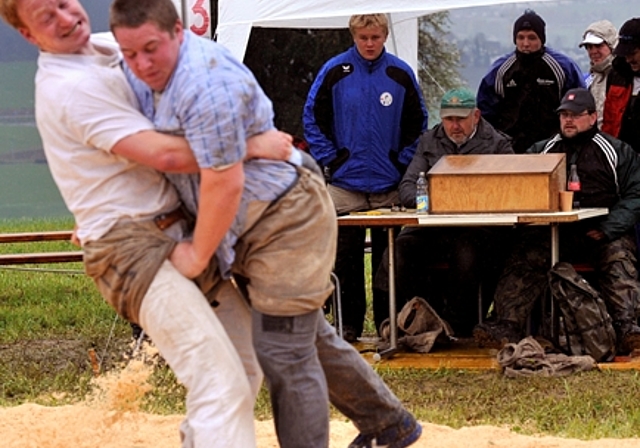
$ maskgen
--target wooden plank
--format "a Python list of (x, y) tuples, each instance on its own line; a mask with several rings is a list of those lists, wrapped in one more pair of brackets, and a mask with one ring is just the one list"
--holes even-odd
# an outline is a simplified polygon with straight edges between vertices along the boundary
[(465, 226), (488, 225), (537, 224), (542, 224), (572, 222), (588, 218), (606, 215), (609, 210), (605, 208), (590, 208), (563, 212), (548, 212), (490, 213), (455, 214), (434, 214), (418, 215), (411, 211), (403, 212), (389, 212), (383, 209), (351, 214), (338, 217), (338, 226), (344, 226), (385, 227), (401, 225), (414, 226)]
[(4, 254), (0, 255), (0, 265), (29, 264), (50, 263), (73, 262), (79, 262), (83, 260), (83, 251), (73, 251), (71, 252), (54, 252), (34, 253), (12, 254)]
[(548, 176), (537, 173), (533, 174), (503, 174), (499, 175), (487, 174), (440, 176), (430, 176), (431, 206), (432, 213), (478, 213), (495, 212), (500, 213), (526, 211), (531, 212), (545, 211), (558, 209), (557, 198), (558, 186), (553, 187)]
[(497, 349), (478, 348), (472, 339), (462, 339), (455, 341), (448, 345), (437, 345), (432, 352), (424, 354), (403, 351), (399, 351), (389, 358), (374, 362), (373, 355), (376, 346), (375, 342), (376, 338), (363, 338), (358, 342), (354, 344), (355, 348), (361, 352), (363, 357), (371, 364), (377, 367), (395, 369), (407, 368), (434, 369), (446, 368), (472, 370), (476, 371), (483, 370), (500, 370), (496, 359)]
[(435, 214), (470, 213), (542, 212), (559, 210), (559, 199), (558, 192), (565, 189), (566, 183), (565, 154), (527, 155), (483, 155), (451, 155), (443, 156), (428, 173), (429, 180), (431, 212)]
[(518, 218), (518, 223), (529, 223), (533, 224), (538, 223), (542, 223), (546, 224), (552, 222), (560, 223), (573, 222), (589, 218), (601, 216), (608, 214), (608, 208), (589, 208), (587, 209), (581, 209), (564, 212), (543, 213), (529, 214), (521, 214)]
[(496, 225), (509, 225), (517, 223), (517, 214), (493, 213), (495, 214), (457, 214), (453, 215), (439, 214), (420, 215), (418, 218), (418, 224), (421, 226), (473, 226)]
[(381, 368), (402, 369), (410, 368), (427, 369), (433, 369), (435, 370), (444, 368), (449, 369), (474, 370), (500, 370), (500, 367), (495, 357), (488, 356), (482, 357), (457, 357), (447, 356), (446, 349), (435, 355), (427, 354), (405, 353), (399, 355), (395, 355), (388, 360), (384, 359), (378, 362), (374, 362), (371, 356), (364, 356), (371, 364)]
[[(402, 369), (410, 368), (423, 369), (438, 369), (443, 368), (476, 371), (483, 371), (490, 370), (500, 372), (501, 368), (497, 360), (498, 349), (484, 348), (479, 348), (471, 338), (463, 338), (443, 346), (437, 345), (432, 352), (424, 354), (400, 351), (389, 358), (378, 361), (373, 361), (373, 353), (375, 349), (374, 339), (363, 338), (363, 341), (353, 344), (355, 348), (362, 352), (364, 359), (377, 368)], [(600, 369), (615, 370), (640, 370), (640, 358), (627, 357), (616, 357), (614, 362), (597, 364)]]
[[(500, 372), (501, 368), (496, 358), (497, 350), (484, 349), (484, 353), (477, 355), (470, 354), (464, 355), (456, 354), (453, 348), (444, 348), (432, 353), (424, 354), (401, 352), (397, 353), (391, 358), (375, 362), (372, 353), (363, 353), (363, 357), (371, 364), (378, 368), (401, 369), (411, 368), (420, 369), (439, 369), (443, 368), (476, 371), (483, 371), (490, 370)], [(614, 370), (618, 371), (631, 370), (640, 370), (640, 362), (637, 358), (619, 357), (614, 362), (598, 363), (598, 368), (605, 370)]]
[(352, 214), (338, 217), (338, 226), (359, 226), (372, 227), (377, 226), (384, 227), (393, 226), (414, 225), (418, 224), (418, 216), (414, 213), (404, 213), (382, 214), (385, 212), (379, 212), (374, 211), (364, 213)]
[(50, 231), (48, 232), (36, 232), (14, 233), (4, 233), (0, 234), (0, 243), (36, 242), (41, 241), (68, 241), (71, 239), (72, 231)]
[(467, 155), (446, 155), (439, 159), (429, 172), (429, 175), (437, 174), (452, 175), (465, 175), (482, 173), (503, 174), (525, 174), (534, 173), (547, 174), (555, 170), (562, 162), (565, 158), (565, 154), (511, 154), (507, 155), (503, 154), (472, 154)]

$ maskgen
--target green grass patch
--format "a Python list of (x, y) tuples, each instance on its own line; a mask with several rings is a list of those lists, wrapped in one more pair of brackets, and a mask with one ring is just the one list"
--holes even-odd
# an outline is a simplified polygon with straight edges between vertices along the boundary
[[(101, 355), (106, 346), (113, 323), (117, 322), (114, 331), (115, 339), (110, 342), (110, 348), (103, 361), (106, 368), (114, 365), (120, 356), (130, 334), (129, 326), (119, 318), (116, 322), (114, 311), (102, 300), (90, 278), (83, 274), (81, 263), (64, 263), (48, 265), (26, 266), (16, 270), (6, 267), (0, 267), (0, 405), (14, 405), (29, 401), (47, 404), (77, 400), (83, 398), (88, 392), (92, 372), (88, 352), (92, 349)], [(73, 226), (73, 219), (68, 218), (40, 219), (0, 220), (0, 232), (4, 233), (55, 230), (70, 230)], [(0, 252), (7, 253), (73, 250), (77, 249), (67, 241), (53, 242), (0, 244)], [(35, 271), (22, 271), (30, 266), (39, 270)], [(59, 273), (60, 270), (79, 273)], [(57, 398), (60, 394), (65, 397), (62, 401)]]
[[(25, 339), (30, 340), (69, 339), (79, 335), (92, 336), (98, 328), (102, 333), (105, 328), (105, 319), (111, 320), (114, 314), (103, 302), (91, 280), (83, 272), (82, 263), (47, 264), (29, 265), (15, 270), (10, 267), (0, 267), (0, 344), (15, 343)], [(15, 220), (0, 220), (0, 232), (6, 233), (51, 230), (69, 230), (74, 226), (70, 217), (44, 220), (27, 219)], [(0, 244), (0, 253), (19, 253), (78, 250), (68, 241), (44, 242)]]
[[(471, 371), (404, 369), (398, 370), (378, 367), (377, 371), (402, 402), (422, 420), (457, 428), (472, 425), (503, 425), (523, 434), (545, 434), (582, 439), (640, 437), (640, 409), (637, 405), (637, 398), (640, 394), (640, 373), (633, 371), (595, 371), (562, 378), (535, 378), (507, 379), (495, 371), (475, 372)], [(107, 370), (120, 367), (130, 339), (128, 324), (117, 318), (113, 339), (107, 344), (115, 314), (102, 300), (88, 278), (83, 275), (67, 275), (39, 272), (8, 271), (0, 269), (0, 406), (12, 406), (27, 402), (56, 405), (82, 400), (90, 393), (92, 372), (88, 352), (93, 349), (100, 356), (106, 352), (104, 366)], [(185, 390), (166, 366), (160, 362), (150, 379), (153, 389), (144, 399), (143, 411), (160, 414), (184, 413)], [(69, 229), (73, 223), (69, 219), (35, 220), (0, 220), (0, 232), (32, 231)], [(256, 405), (256, 417), (261, 419), (272, 418), (267, 391), (263, 387)], [(333, 408), (332, 416), (338, 418), (340, 414)]]
[(0, 233), (9, 233), (32, 232), (50, 231), (71, 230), (74, 225), (74, 221), (70, 214), (69, 216), (46, 218), (33, 218), (29, 217), (18, 219), (14, 219), (4, 218), (0, 219)]
[(640, 375), (634, 371), (595, 371), (563, 378), (534, 378), (508, 379), (495, 372), (476, 373), (445, 370), (433, 372), (409, 370), (385, 370), (379, 372), (403, 402), (407, 403), (420, 419), (457, 428), (472, 425), (504, 425), (524, 434), (551, 434), (557, 436), (584, 439), (593, 439), (605, 437), (618, 438), (640, 437), (640, 411), (635, 404), (640, 388)]

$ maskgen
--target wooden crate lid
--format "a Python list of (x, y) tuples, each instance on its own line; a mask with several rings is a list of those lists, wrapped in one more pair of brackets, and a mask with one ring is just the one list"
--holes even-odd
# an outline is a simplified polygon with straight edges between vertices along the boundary
[(512, 174), (535, 173), (552, 173), (556, 171), (565, 158), (565, 154), (516, 154), (510, 155), (498, 154), (477, 154), (475, 155), (446, 155), (440, 158), (428, 173), (430, 175), (489, 174)]

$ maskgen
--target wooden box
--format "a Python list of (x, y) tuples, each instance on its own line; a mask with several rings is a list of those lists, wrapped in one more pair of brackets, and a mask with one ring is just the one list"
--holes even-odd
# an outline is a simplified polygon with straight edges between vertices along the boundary
[(546, 212), (559, 210), (559, 191), (566, 189), (566, 163), (564, 154), (543, 154), (491, 155), (453, 155), (443, 156), (428, 173), (430, 196), (430, 213), (439, 214), (462, 213), (510, 212)]

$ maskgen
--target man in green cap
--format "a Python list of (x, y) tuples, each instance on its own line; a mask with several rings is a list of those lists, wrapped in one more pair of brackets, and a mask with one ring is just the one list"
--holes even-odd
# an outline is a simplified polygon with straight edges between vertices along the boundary
[[(460, 335), (469, 334), (477, 320), (477, 298), (479, 282), (483, 278), (483, 286), (488, 278), (497, 278), (501, 258), (495, 249), (504, 245), (497, 243), (497, 238), (503, 238), (504, 229), (479, 227), (465, 228), (446, 228), (405, 227), (396, 239), (396, 293), (398, 310), (415, 295), (427, 298), (433, 297), (433, 291), (425, 291), (425, 266), (438, 262), (445, 261), (450, 265), (448, 285), (446, 289), (446, 307), (442, 316), (452, 324), (454, 332)], [(416, 207), (416, 181), (420, 172), (427, 173), (443, 155), (456, 154), (513, 154), (509, 137), (493, 128), (487, 121), (482, 118), (473, 93), (466, 89), (452, 89), (445, 93), (441, 101), (440, 111), (441, 123), (421, 136), (417, 150), (399, 186), (400, 199), (404, 206), (412, 208)], [(388, 264), (382, 261), (375, 278), (375, 286), (383, 290), (388, 290)], [(377, 327), (388, 315), (388, 303), (374, 302), (374, 315)], [(458, 310), (455, 314), (447, 310)]]

